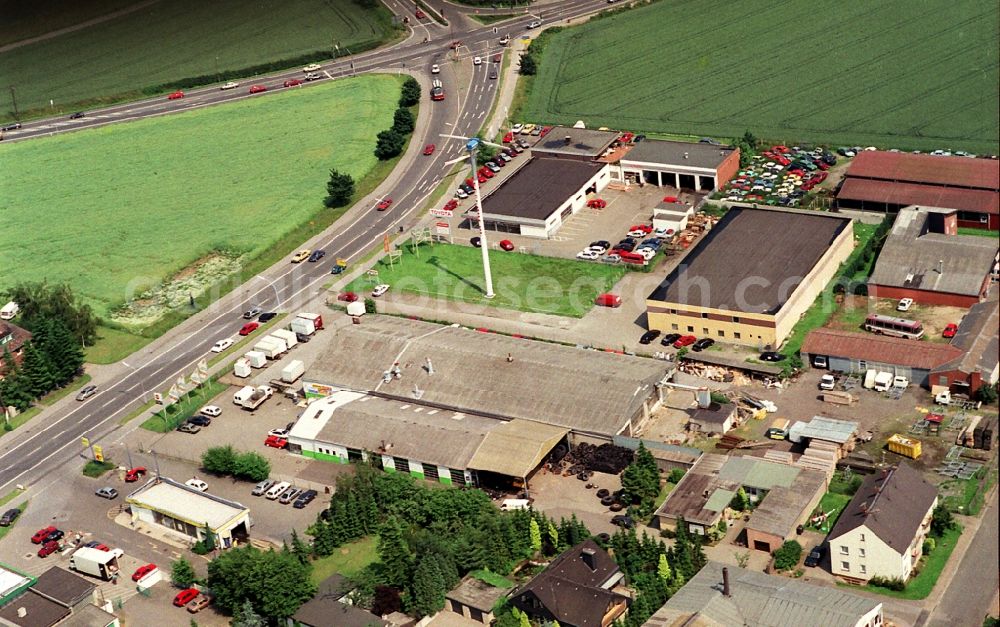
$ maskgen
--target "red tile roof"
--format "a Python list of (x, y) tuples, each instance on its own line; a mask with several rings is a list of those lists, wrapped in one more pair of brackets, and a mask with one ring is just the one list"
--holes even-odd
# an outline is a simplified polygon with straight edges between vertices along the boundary
[(898, 183), (868, 179), (846, 178), (838, 194), (837, 199), (885, 203), (896, 205), (917, 205), (993, 214), (1000, 214), (1000, 192), (909, 183)]
[(949, 157), (920, 154), (898, 153), (878, 151), (866, 151), (859, 153), (850, 166), (846, 176), (895, 181), (982, 189), (996, 191), (1000, 190), (1000, 161), (989, 159), (975, 159), (964, 157)]
[(951, 345), (871, 334), (821, 328), (810, 332), (806, 337), (800, 351), (812, 355), (825, 355), (930, 370), (963, 354), (961, 350)]

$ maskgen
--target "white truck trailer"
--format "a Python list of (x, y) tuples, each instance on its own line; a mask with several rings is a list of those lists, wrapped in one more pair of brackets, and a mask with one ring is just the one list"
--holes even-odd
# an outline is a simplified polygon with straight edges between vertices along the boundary
[(116, 548), (106, 551), (88, 547), (83, 547), (76, 550), (70, 558), (69, 565), (70, 569), (109, 581), (120, 571), (119, 559), (125, 555), (121, 549)]
[(273, 337), (284, 341), (288, 349), (290, 349), (297, 345), (298, 341), (295, 333), (286, 329), (277, 329), (271, 332), (271, 337)]

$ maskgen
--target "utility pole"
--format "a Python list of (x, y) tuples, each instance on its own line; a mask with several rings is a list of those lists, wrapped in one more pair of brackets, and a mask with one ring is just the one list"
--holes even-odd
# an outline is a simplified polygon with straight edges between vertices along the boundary
[(15, 88), (14, 84), (9, 86), (14, 112), (14, 116), (16, 120), (19, 120), (19, 114), (17, 105), (16, 100)]

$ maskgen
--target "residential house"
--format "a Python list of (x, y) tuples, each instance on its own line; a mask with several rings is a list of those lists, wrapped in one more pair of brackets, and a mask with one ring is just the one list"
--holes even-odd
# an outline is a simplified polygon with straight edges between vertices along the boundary
[(491, 625), (494, 619), (493, 608), (499, 600), (505, 596), (508, 590), (494, 586), (472, 576), (466, 576), (454, 589), (447, 593), (445, 609), (456, 613), (476, 622)]
[(867, 476), (828, 536), (832, 571), (834, 575), (854, 583), (863, 583), (876, 576), (906, 580), (910, 577), (922, 554), (924, 540), (929, 530), (933, 510), (937, 503), (937, 489), (923, 478), (920, 473), (904, 463)]
[(293, 625), (304, 627), (325, 627), (331, 625), (342, 627), (388, 627), (390, 623), (367, 611), (344, 601), (348, 592), (347, 579), (338, 574), (334, 574), (320, 583), (313, 598), (302, 605), (287, 621), (289, 627)]
[(623, 574), (609, 554), (597, 545), (593, 539), (589, 539), (566, 551), (553, 560), (546, 569), (515, 591), (510, 598), (511, 604), (527, 614), (530, 618), (540, 621), (558, 621), (562, 627), (608, 627), (627, 612), (629, 598), (613, 589), (622, 580)]
[[(23, 358), (23, 346), (31, 339), (32, 334), (25, 329), (9, 322), (0, 321), (0, 355), (2, 355), (4, 350), (8, 351), (14, 359), (15, 363), (20, 364)], [(8, 365), (0, 358), (0, 378), (4, 374)]]

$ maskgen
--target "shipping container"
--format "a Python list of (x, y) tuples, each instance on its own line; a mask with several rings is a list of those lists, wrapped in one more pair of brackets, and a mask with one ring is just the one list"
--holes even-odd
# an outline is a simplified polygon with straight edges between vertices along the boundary
[(913, 459), (918, 459), (921, 455), (921, 441), (906, 437), (899, 434), (895, 434), (889, 438), (887, 443), (890, 451)]

